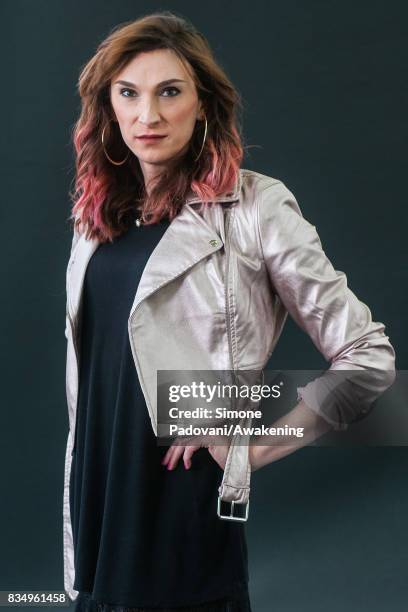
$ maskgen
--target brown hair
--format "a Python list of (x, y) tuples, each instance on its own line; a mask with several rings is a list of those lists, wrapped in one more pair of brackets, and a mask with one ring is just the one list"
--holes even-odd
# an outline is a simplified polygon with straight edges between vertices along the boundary
[[(137, 209), (143, 213), (148, 223), (154, 223), (167, 216), (171, 219), (179, 213), (187, 194), (197, 195), (203, 204), (208, 204), (217, 196), (234, 189), (243, 155), (241, 129), (237, 114), (243, 110), (240, 96), (215, 58), (206, 39), (188, 20), (164, 10), (115, 27), (104, 41), (100, 43), (94, 55), (83, 68), (79, 76), (78, 88), (82, 103), (81, 112), (72, 134), (76, 155), (75, 189), (70, 194), (73, 204), (71, 216), (78, 226), (85, 226), (87, 238), (97, 237), (101, 242), (111, 240), (122, 233), (133, 220)], [(110, 100), (110, 81), (137, 53), (166, 48), (173, 50), (189, 69), (194, 79), (199, 97), (203, 104), (208, 124), (205, 145), (197, 162), (193, 162), (203, 143), (203, 127), (201, 123), (195, 128), (188, 150), (169, 171), (163, 172), (150, 194), (146, 193), (143, 177), (138, 159), (126, 146), (118, 129), (112, 130), (113, 111)], [(101, 133), (106, 124), (105, 141), (109, 143), (109, 156), (121, 161), (129, 152), (127, 162), (120, 166), (112, 165), (105, 156), (101, 143)]]

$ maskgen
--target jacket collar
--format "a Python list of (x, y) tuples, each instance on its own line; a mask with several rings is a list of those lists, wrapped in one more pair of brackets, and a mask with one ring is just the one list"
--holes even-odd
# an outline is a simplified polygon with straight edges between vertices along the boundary
[[(230, 202), (238, 200), (242, 185), (242, 177), (241, 170), (238, 171), (238, 176), (232, 191), (222, 193), (215, 197), (213, 201), (218, 202)], [(188, 205), (195, 203), (199, 203), (201, 200), (194, 192), (190, 192), (185, 201), (185, 204)]]
[[(223, 240), (211, 224), (206, 221), (199, 213), (194, 210), (193, 204), (201, 202), (198, 197), (189, 196), (179, 214), (174, 218), (156, 246), (146, 264), (139, 282), (131, 311), (132, 314), (140, 302), (207, 256), (220, 249), (223, 245)], [(97, 238), (86, 240), (83, 233), (79, 239), (69, 262), (67, 273), (68, 311), (73, 321), (79, 309), (87, 266), (91, 257), (100, 244)], [(240, 171), (233, 191), (218, 196), (214, 201), (222, 202), (238, 201), (242, 183)]]

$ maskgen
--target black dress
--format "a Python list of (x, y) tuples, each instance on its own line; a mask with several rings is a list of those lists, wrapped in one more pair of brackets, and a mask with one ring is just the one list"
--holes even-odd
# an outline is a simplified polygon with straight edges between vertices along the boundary
[(139, 280), (147, 261), (169, 224), (167, 219), (157, 224), (138, 227), (134, 224), (112, 243), (100, 244), (89, 261), (84, 281), (79, 331), (80, 365), (77, 419), (70, 480), (70, 503), (75, 559), (76, 611), (117, 611), (153, 609), (216, 612), (249, 612), (247, 549), (244, 523), (220, 520), (216, 514), (217, 490), (224, 473), (205, 447), (193, 453), (191, 469), (186, 470), (181, 458), (172, 472), (160, 463), (168, 447), (158, 445), (153, 431), (131, 351), (127, 323)]

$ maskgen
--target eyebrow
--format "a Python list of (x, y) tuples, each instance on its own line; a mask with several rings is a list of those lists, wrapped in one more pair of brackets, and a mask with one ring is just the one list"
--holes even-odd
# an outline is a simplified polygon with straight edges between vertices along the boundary
[[(172, 83), (177, 82), (188, 82), (184, 80), (176, 78), (171, 78), (173, 79), (169, 79), (159, 82), (156, 86), (156, 88)], [(138, 87), (134, 84), (128, 81), (123, 80), (119, 80), (114, 84), (118, 84), (123, 85), (129, 87), (137, 88)]]

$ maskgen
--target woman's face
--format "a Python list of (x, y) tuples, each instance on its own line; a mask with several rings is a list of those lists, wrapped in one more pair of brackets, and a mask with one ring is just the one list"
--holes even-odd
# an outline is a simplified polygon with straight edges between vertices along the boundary
[[(110, 87), (110, 99), (123, 139), (131, 151), (138, 157), (146, 181), (158, 175), (166, 165), (187, 150), (197, 119), (204, 119), (194, 82), (183, 63), (173, 51), (168, 49), (161, 49), (138, 54), (112, 79)], [(164, 135), (163, 138), (144, 140), (139, 137), (146, 134)]]

